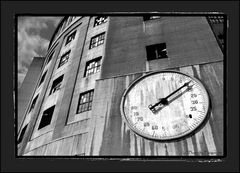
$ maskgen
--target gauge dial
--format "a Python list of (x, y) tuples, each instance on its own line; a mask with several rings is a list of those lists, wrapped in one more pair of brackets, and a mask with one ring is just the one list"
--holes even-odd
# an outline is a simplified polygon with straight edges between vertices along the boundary
[(148, 74), (138, 79), (127, 89), (122, 98), (121, 105), (121, 113), (129, 127), (136, 133), (144, 137), (157, 140), (168, 140), (182, 137), (194, 131), (204, 120), (206, 118), (209, 107), (209, 98), (206, 90), (200, 81), (195, 78), (180, 72), (174, 71), (162, 71)]

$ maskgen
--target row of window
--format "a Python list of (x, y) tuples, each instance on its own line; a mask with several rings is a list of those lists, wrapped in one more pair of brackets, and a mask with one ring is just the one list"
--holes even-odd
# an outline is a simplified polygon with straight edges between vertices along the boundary
[[(92, 89), (91, 91), (83, 93), (80, 94), (77, 109), (77, 113), (79, 113), (91, 110), (92, 107), (93, 91)], [(100, 71), (101, 61), (101, 57), (98, 57), (94, 59), (87, 62), (86, 65), (84, 76), (88, 76), (98, 72)], [(55, 106), (53, 106), (48, 109), (44, 111), (41, 120), (39, 124), (38, 130), (50, 124), (51, 123), (52, 115), (53, 115)], [(105, 33), (101, 33), (91, 38), (89, 50), (100, 45), (104, 43)], [(61, 75), (61, 76), (54, 80), (51, 87), (49, 95), (50, 95), (59, 90), (60, 90), (64, 75)], [(62, 55), (59, 62), (58, 68), (62, 66), (68, 62), (71, 50), (69, 50), (69, 51)], [(99, 17), (95, 18), (94, 26), (97, 26), (107, 21), (106, 17)], [(75, 39), (76, 31), (76, 30), (70, 34), (67, 38), (66, 41), (65, 46)], [(33, 100), (29, 110), (30, 113), (34, 108), (38, 98), (38, 94)], [(40, 80), (39, 85), (40, 86), (43, 82), (47, 73), (47, 70), (42, 76)], [(22, 136), (25, 132), (26, 128), (23, 128), (19, 140), (20, 141), (22, 140)], [(49, 56), (47, 63), (49, 63), (51, 60), (53, 56), (54, 52)], [(68, 20), (69, 24), (73, 19), (73, 18)]]
[[(168, 58), (167, 53), (166, 47), (166, 43), (159, 43), (161, 44), (156, 44), (148, 46), (146, 46), (147, 55), (147, 59), (149, 60), (153, 60), (158, 59)], [(94, 59), (87, 62), (86, 65), (84, 75), (84, 77), (86, 77), (96, 73), (100, 71), (101, 63), (101, 58), (103, 57), (98, 57)], [(53, 81), (50, 91), (49, 95), (50, 95), (59, 90), (61, 86), (61, 83), (63, 79), (63, 75)], [(70, 52), (69, 50), (67, 53), (62, 56), (59, 65), (59, 67), (66, 63), (68, 61)], [(32, 104), (29, 110), (29, 113), (34, 107), (38, 96), (36, 96), (33, 100)], [(47, 70), (42, 76), (40, 80), (39, 87), (43, 82), (47, 73)]]
[[(166, 48), (166, 43), (162, 43), (158, 44), (153, 44), (155, 45), (146, 46), (147, 55), (147, 59), (149, 60), (153, 60), (158, 59), (168, 58)], [(87, 62), (86, 65), (84, 75), (84, 77), (86, 77), (96, 73), (100, 71), (101, 63), (101, 58), (103, 57), (98, 57), (94, 59)], [(63, 75), (53, 81), (50, 91), (49, 95), (50, 95), (59, 90), (61, 86), (61, 83), (63, 79)], [(70, 51), (68, 51), (61, 59), (59, 65), (59, 67), (66, 63), (68, 60)], [(30, 106), (29, 113), (34, 108), (38, 95), (33, 99), (33, 101), (31, 107)], [(40, 80), (39, 87), (43, 82), (47, 73), (47, 70), (42, 76)]]
[[(69, 16), (66, 21), (63, 22), (59, 28), (55, 36), (54, 37), (53, 41), (56, 39), (61, 32), (62, 31), (71, 23), (72, 23), (72, 21), (78, 16)], [(107, 22), (107, 16), (97, 16), (99, 17), (95, 17), (94, 23), (93, 27), (95, 27), (102, 24)]]
[[(161, 43), (159, 44), (151, 45), (146, 47), (148, 60), (152, 60), (156, 59), (167, 58), (166, 45), (166, 43)], [(91, 110), (94, 90), (91, 90), (80, 94), (76, 114)], [(99, 72), (100, 70), (101, 62), (100, 64), (101, 58), (102, 57), (99, 57), (87, 62), (84, 76), (88, 76), (95, 73)], [(38, 130), (44, 127), (49, 124), (50, 124), (52, 115), (54, 111), (54, 107), (52, 107), (44, 111)], [(63, 76), (65, 75), (61, 75), (61, 76), (54, 80), (50, 91), (50, 95), (57, 91), (61, 88), (62, 80), (63, 82)], [(30, 112), (34, 107), (38, 97), (37, 95), (34, 99), (30, 108)]]
[[(85, 74), (84, 76), (88, 76), (97, 72), (100, 70), (100, 63), (101, 57), (97, 58), (88, 62), (87, 63), (86, 67)], [(98, 46), (104, 43), (105, 32), (100, 34), (95, 36), (91, 38), (90, 45), (90, 49)], [(68, 62), (71, 50), (69, 50), (69, 51), (62, 55), (59, 62), (58, 68), (59, 68)], [(65, 46), (66, 45), (72, 41), (75, 37), (76, 31), (75, 31), (67, 37)], [(47, 70), (42, 76), (40, 80), (39, 85), (40, 86), (43, 82), (47, 73)], [(53, 51), (50, 55), (47, 63), (50, 62), (53, 56), (54, 52)]]
[[(77, 108), (77, 112), (75, 113), (79, 113), (91, 110), (92, 106), (92, 103), (94, 90), (91, 90), (80, 94)], [(54, 106), (44, 111), (38, 129), (40, 129), (50, 124), (51, 122), (52, 116), (54, 112)], [(50, 93), (51, 94), (59, 90), (62, 84), (63, 78), (64, 75), (61, 75), (61, 76), (54, 80), (51, 88)], [(29, 112), (34, 109), (36, 102), (38, 98), (38, 94), (33, 100), (29, 110)], [(20, 136), (21, 138), (21, 135)]]
[[(78, 114), (83, 112), (88, 111), (92, 109), (92, 105), (94, 90), (91, 90), (80, 94), (76, 113)], [(55, 105), (47, 109), (43, 112), (42, 117), (39, 124), (38, 129), (39, 130), (51, 124), (52, 117), (54, 113)], [(20, 136), (21, 138), (21, 135)]]
[[(167, 58), (166, 45), (166, 43), (159, 43), (161, 44), (156, 44), (148, 46), (146, 46), (147, 55), (147, 59), (150, 60), (165, 58)], [(94, 90), (91, 90), (80, 94), (76, 114), (91, 110), (92, 108), (92, 103)], [(98, 57), (94, 59), (87, 62), (86, 65), (85, 70), (84, 77), (91, 75), (100, 71), (101, 63), (101, 58), (103, 57)], [(51, 123), (52, 115), (53, 115), (55, 106), (53, 106), (48, 109), (44, 111), (40, 122), (39, 125), (38, 129), (40, 129), (50, 124)], [(90, 49), (100, 45), (104, 43), (104, 41), (105, 33), (101, 33), (91, 38), (90, 45)], [(54, 80), (51, 87), (49, 95), (50, 95), (59, 90), (60, 90), (64, 75), (61, 75), (61, 76)], [(69, 57), (71, 50), (70, 50), (61, 56), (58, 68), (68, 62)], [(76, 31), (72, 32), (67, 38), (66, 42), (65, 46), (66, 45), (72, 41), (75, 37)], [(29, 110), (29, 112), (33, 110), (35, 106), (36, 102), (38, 98), (38, 94), (33, 100)], [(43, 82), (47, 73), (47, 70), (42, 76), (40, 80), (39, 87)], [(49, 57), (48, 62), (50, 62), (54, 53), (52, 53)], [(105, 20), (100, 18), (99, 20), (99, 24), (95, 24), (98, 25)], [(25, 126), (22, 131), (24, 134), (27, 127), (27, 126)], [(19, 140), (20, 142), (22, 139), (21, 134)]]

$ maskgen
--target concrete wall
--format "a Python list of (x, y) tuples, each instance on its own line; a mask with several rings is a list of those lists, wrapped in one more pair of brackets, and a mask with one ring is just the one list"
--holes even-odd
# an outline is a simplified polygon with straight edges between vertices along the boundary
[[(102, 80), (98, 80), (96, 88), (97, 93), (94, 98), (92, 121), (91, 121), (89, 137), (86, 146), (86, 155), (122, 155), (126, 156), (155, 155), (159, 155), (163, 156), (170, 155), (223, 155), (223, 75), (223, 65), (221, 61), (216, 63), (213, 63), (201, 65), (188, 66), (174, 69), (172, 70), (178, 70), (198, 78), (203, 81), (210, 93), (212, 103), (212, 107), (210, 112), (209, 119), (205, 122), (206, 124), (193, 135), (189, 137), (176, 141), (170, 142), (159, 142), (148, 140), (137, 135), (131, 131), (122, 119), (120, 112), (120, 106), (121, 98), (126, 88), (136, 79), (143, 75), (140, 73)], [(107, 93), (103, 95), (100, 93)]]
[[(159, 19), (144, 21), (142, 17), (111, 17), (106, 47), (106, 57), (103, 63), (103, 67), (101, 79), (122, 75), (139, 72), (164, 69), (182, 66), (186, 66), (192, 64), (197, 64), (216, 61), (223, 60), (223, 56), (210, 27), (205, 17), (168, 17), (164, 16)], [(165, 42), (169, 58), (150, 61), (147, 61), (146, 50), (146, 46)]]

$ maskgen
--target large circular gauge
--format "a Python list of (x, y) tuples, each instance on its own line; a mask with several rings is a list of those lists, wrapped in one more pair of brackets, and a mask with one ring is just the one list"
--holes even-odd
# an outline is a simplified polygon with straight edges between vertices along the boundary
[(159, 140), (170, 140), (182, 137), (192, 132), (198, 128), (204, 120), (206, 118), (209, 107), (209, 96), (204, 86), (198, 79), (183, 73), (176, 71), (162, 71), (150, 73), (136, 80), (125, 92), (122, 98), (121, 105), (121, 113), (129, 127), (137, 134), (150, 139)]

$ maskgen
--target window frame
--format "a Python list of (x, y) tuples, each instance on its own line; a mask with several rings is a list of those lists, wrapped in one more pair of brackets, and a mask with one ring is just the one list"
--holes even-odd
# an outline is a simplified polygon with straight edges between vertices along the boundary
[[(89, 90), (79, 94), (79, 97), (77, 107), (76, 114), (79, 114), (84, 112), (91, 111), (92, 109), (92, 105), (94, 93), (94, 89), (90, 90)], [(87, 97), (83, 97), (85, 96), (87, 95)], [(86, 101), (83, 100), (86, 99)]]
[[(106, 32), (102, 32), (102, 33), (96, 35), (91, 38), (90, 41), (89, 49), (92, 49), (101, 45), (104, 44), (105, 36)], [(93, 42), (94, 39), (94, 44)]]
[(18, 138), (17, 143), (18, 144), (20, 144), (22, 141), (25, 134), (27, 130), (28, 124), (26, 124), (22, 129)]
[[(62, 75), (60, 76), (54, 80), (53, 80), (49, 95), (51, 95), (61, 89), (62, 84), (64, 76), (65, 75)], [(56, 84), (55, 84), (57, 80), (60, 80), (60, 82)]]
[[(162, 59), (169, 58), (167, 54), (167, 46), (165, 42), (161, 43), (159, 43), (146, 46), (147, 60), (149, 61), (153, 60), (157, 60)], [(155, 54), (155, 55), (153, 58), (152, 55)], [(153, 51), (155, 52), (152, 52)]]
[(215, 24), (223, 24), (224, 22), (224, 16), (222, 15), (216, 15), (218, 16), (212, 15), (214, 16), (209, 16), (207, 17), (210, 22), (210, 23)]
[(50, 55), (48, 57), (47, 64), (51, 61), (55, 52), (56, 51), (52, 51)]
[[(41, 119), (38, 126), (38, 130), (42, 129), (51, 124), (52, 119), (55, 109), (55, 105), (52, 106), (43, 111), (41, 118)], [(48, 113), (50, 114), (47, 114)]]
[(36, 104), (39, 94), (36, 96), (35, 96), (33, 100), (29, 109), (29, 112), (31, 112), (34, 108)]
[[(93, 59), (86, 62), (84, 74), (84, 77), (87, 77), (99, 72), (100, 72), (101, 67), (102, 63), (101, 65), (102, 56), (100, 56), (98, 57)], [(97, 66), (94, 65), (92, 68), (90, 65), (92, 63), (94, 63), (92, 62), (97, 63)], [(91, 71), (89, 70), (93, 70), (92, 74), (91, 72), (87, 72), (89, 71)], [(95, 71), (96, 68), (96, 73)]]
[(150, 15), (145, 15), (147, 16), (143, 16), (143, 21), (147, 21), (154, 20), (161, 19), (162, 16)]
[[(72, 42), (75, 38), (77, 30), (76, 30), (72, 32), (67, 36), (65, 46)], [(70, 40), (68, 39), (71, 38)], [(72, 37), (73, 37), (73, 38), (72, 39)]]
[[(93, 27), (95, 27), (103, 24), (107, 22), (107, 20), (108, 16), (97, 16), (96, 18), (95, 16), (94, 23)], [(97, 24), (97, 20), (101, 18), (105, 18), (104, 21), (99, 24)]]
[[(58, 68), (59, 68), (68, 62), (68, 61), (70, 57), (71, 50), (68, 51), (61, 56), (59, 62)], [(63, 57), (64, 59), (67, 55), (67, 57), (63, 62)]]
[(40, 85), (44, 82), (47, 72), (47, 70), (46, 70), (41, 77), (40, 81), (38, 86), (42, 86)]

